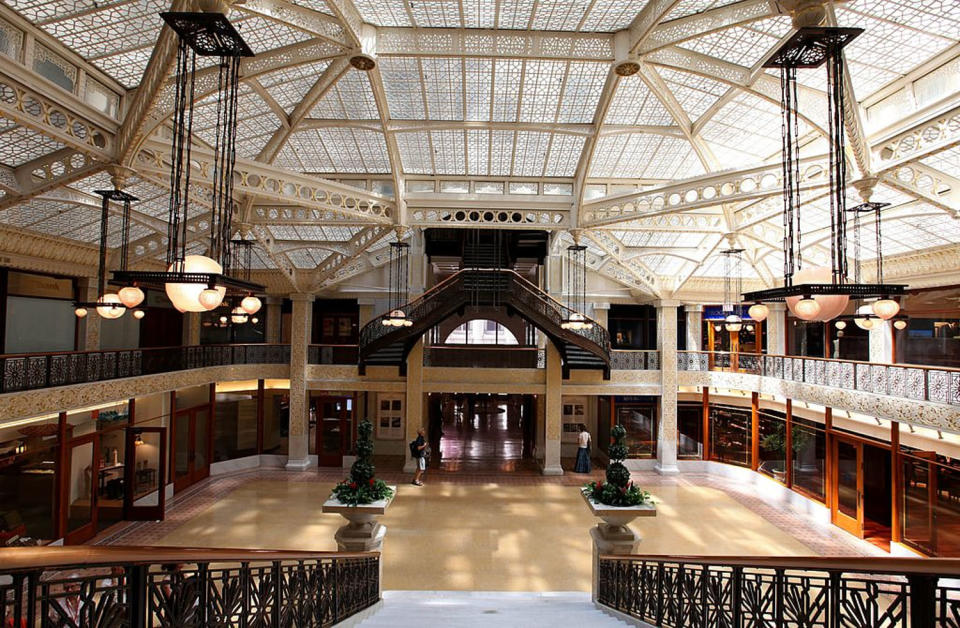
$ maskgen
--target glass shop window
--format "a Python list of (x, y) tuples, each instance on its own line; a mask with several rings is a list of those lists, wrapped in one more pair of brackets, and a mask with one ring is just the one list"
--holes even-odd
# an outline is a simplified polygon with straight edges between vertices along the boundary
[(34, 545), (55, 539), (56, 485), (56, 463), (58, 456), (57, 428), (58, 417), (51, 417), (25, 422), (0, 430), (0, 546)]
[(751, 443), (751, 408), (711, 404), (709, 410), (710, 440), (710, 459), (745, 467), (750, 467)]

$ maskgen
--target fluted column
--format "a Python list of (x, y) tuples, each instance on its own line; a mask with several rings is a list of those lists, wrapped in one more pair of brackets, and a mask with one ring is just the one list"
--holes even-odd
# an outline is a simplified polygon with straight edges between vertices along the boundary
[(289, 412), (289, 451), (287, 469), (294, 470), (303, 470), (309, 466), (309, 403), (306, 384), (307, 352), (312, 326), (312, 316), (314, 296), (307, 294), (291, 294), (293, 305), (291, 320), (290, 395)]
[(659, 426), (657, 438), (657, 459), (656, 470), (662, 474), (678, 474), (677, 461), (677, 314), (678, 301), (664, 301), (657, 303), (658, 347), (660, 354), (661, 376), (661, 404)]
[(878, 319), (873, 319), (873, 325), (869, 331), (869, 361), (874, 363), (889, 364), (893, 362), (893, 332), (891, 322)]

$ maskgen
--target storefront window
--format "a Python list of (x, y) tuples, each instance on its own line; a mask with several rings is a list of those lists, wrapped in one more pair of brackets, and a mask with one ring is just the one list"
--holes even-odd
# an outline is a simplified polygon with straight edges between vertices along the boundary
[(656, 402), (640, 398), (626, 397), (617, 397), (615, 401), (617, 423), (625, 427), (627, 432), (626, 441), (630, 458), (655, 458), (658, 423)]
[(709, 409), (710, 425), (710, 439), (711, 459), (741, 466), (749, 467), (751, 450), (751, 410), (747, 408), (711, 404)]
[(903, 482), (902, 511), (903, 538), (906, 543), (935, 556), (957, 556), (960, 552), (960, 460), (938, 456), (936, 461), (924, 458), (926, 452), (917, 452), (916, 456), (905, 454), (903, 458)]
[(257, 427), (258, 415), (257, 390), (233, 392), (218, 392), (216, 396), (214, 430), (214, 462), (228, 460), (257, 454)]
[(31, 544), (55, 539), (56, 463), (58, 457), (57, 434), (57, 417), (0, 430), (0, 546)]
[(703, 428), (703, 407), (701, 402), (678, 402), (678, 459), (702, 459), (703, 440), (702, 436)]
[[(759, 454), (758, 471), (782, 483), (786, 483), (786, 455), (787, 447), (785, 415), (781, 412), (768, 409), (760, 409), (758, 413)], [(796, 448), (797, 442), (792, 445)]]
[(793, 488), (812, 497), (821, 501), (825, 500), (826, 436), (823, 425), (800, 417), (793, 417), (793, 432), (792, 436), (793, 446), (792, 480)]
[(272, 390), (268, 389), (263, 392), (265, 396), (264, 403), (263, 454), (288, 455), (289, 426), (289, 390)]

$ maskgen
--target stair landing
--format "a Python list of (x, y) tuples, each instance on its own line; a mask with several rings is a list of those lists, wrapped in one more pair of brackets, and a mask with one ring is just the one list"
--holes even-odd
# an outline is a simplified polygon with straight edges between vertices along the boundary
[(620, 627), (630, 625), (596, 609), (588, 593), (575, 592), (537, 593), (500, 592), (418, 591), (388, 591), (383, 593), (383, 604), (381, 609), (358, 625), (363, 628), (485, 627), (557, 628), (561, 626)]

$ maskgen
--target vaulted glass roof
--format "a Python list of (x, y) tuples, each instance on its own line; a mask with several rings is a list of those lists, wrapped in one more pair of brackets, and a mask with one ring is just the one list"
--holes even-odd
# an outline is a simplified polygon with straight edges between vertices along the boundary
[[(765, 282), (782, 275), (780, 174), (781, 124), (778, 73), (761, 68), (765, 59), (795, 29), (784, 3), (749, 0), (337, 0), (252, 0), (233, 4), (228, 17), (258, 56), (244, 61), (238, 111), (237, 154), (243, 175), (235, 220), (257, 241), (254, 267), (315, 271), (333, 255), (374, 258), (393, 234), (366, 240), (368, 229), (444, 226), (515, 226), (592, 231), (593, 268), (619, 278), (647, 269), (667, 286), (719, 276), (718, 252), (732, 240), (745, 249), (752, 280)], [(850, 180), (877, 178), (872, 199), (892, 204), (885, 214), (884, 254), (890, 256), (953, 246), (960, 234), (960, 152), (950, 134), (960, 135), (960, 4), (954, 0), (853, 0), (827, 3), (826, 23), (866, 29), (844, 52), (849, 73), (847, 143)], [(167, 149), (170, 97), (163, 84), (140, 84), (149, 66), (163, 62), (153, 53), (169, 3), (162, 0), (2, 0), (0, 53), (40, 75), (45, 96), (72, 84), (63, 106), (113, 135), (123, 128), (138, 89), (154, 95), (138, 129), (161, 158)], [(0, 225), (95, 243), (100, 222), (94, 188), (111, 186), (105, 167), (115, 144), (95, 154), (101, 165), (86, 176), (63, 176), (73, 141), (9, 111), (0, 115)], [(806, 71), (799, 75), (804, 172), (803, 239), (811, 260), (827, 259), (829, 212), (823, 169), (827, 120), (824, 71)], [(134, 256), (147, 261), (163, 257), (168, 198), (162, 168), (140, 171), (127, 154), (127, 189), (139, 197), (132, 232)], [(211, 149), (218, 104), (208, 96), (197, 101), (194, 124), (197, 151)], [(374, 71), (362, 71), (346, 62), (360, 49), (376, 62)], [(194, 208), (201, 214), (210, 191), (198, 181)], [(622, 60), (636, 61), (638, 72), (622, 76), (613, 70)], [(202, 251), (204, 220), (198, 220), (190, 246)], [(40, 29), (34, 46), (25, 46), (26, 21)], [(391, 208), (380, 216), (363, 213), (370, 202)], [(865, 260), (877, 255), (872, 240), (861, 244)], [(48, 186), (49, 176), (63, 177), (61, 185)], [(1, 85), (0, 101), (14, 102)], [(171, 80), (169, 63), (158, 74)], [(850, 203), (861, 202), (851, 187)]]

